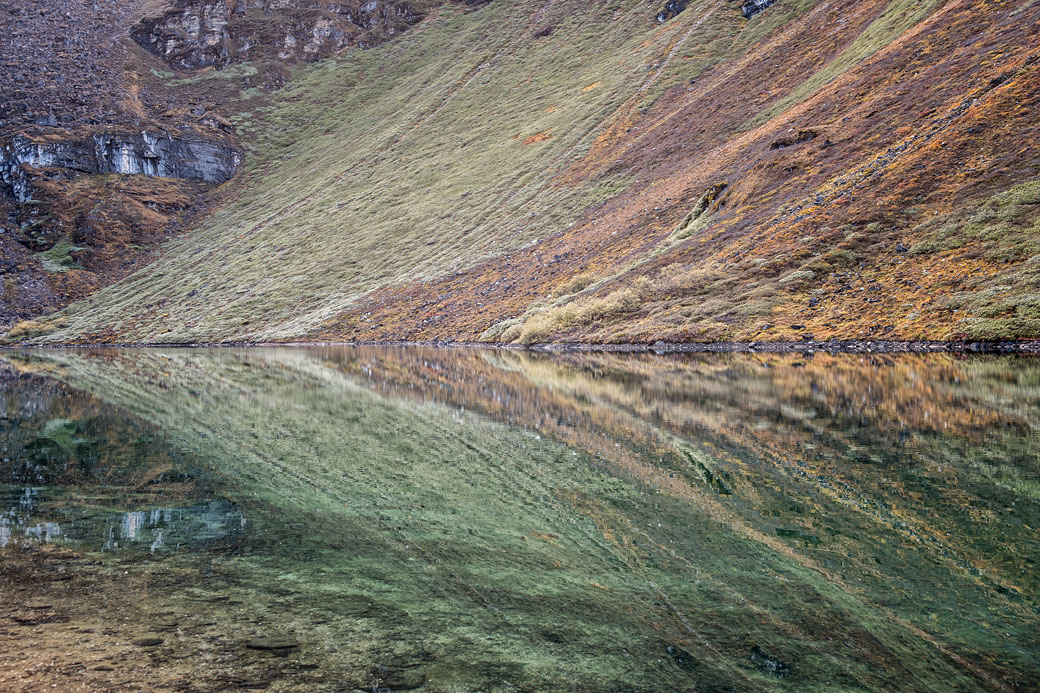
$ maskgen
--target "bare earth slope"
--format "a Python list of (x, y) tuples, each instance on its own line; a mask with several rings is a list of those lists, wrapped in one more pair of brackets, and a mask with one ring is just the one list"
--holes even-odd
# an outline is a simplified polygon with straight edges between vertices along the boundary
[[(285, 86), (260, 99), (239, 81), (223, 102), (247, 155), (221, 209), (166, 245), (158, 261), (44, 321), (31, 333), (44, 342), (123, 341), (162, 342), (312, 339), (406, 339), (621, 342), (858, 338), (1032, 338), (1040, 336), (1040, 5), (1032, 0), (996, 2), (957, 0), (779, 0), (746, 19), (737, 1), (694, 0), (675, 16), (658, 22), (661, 6), (630, 2), (497, 0), (478, 8), (452, 4), (422, 9), (422, 19), (376, 49), (343, 49), (321, 62), (297, 65)], [(247, 56), (223, 70), (242, 75), (258, 63)]]

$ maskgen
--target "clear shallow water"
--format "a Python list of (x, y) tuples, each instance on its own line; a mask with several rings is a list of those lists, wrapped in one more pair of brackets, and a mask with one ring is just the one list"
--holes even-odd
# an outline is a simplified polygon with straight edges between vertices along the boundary
[[(537, 690), (644, 691), (701, 690), (1030, 690), (1040, 687), (1039, 528), (1040, 524), (1040, 360), (1004, 357), (815, 355), (755, 356), (543, 355), (511, 352), (388, 348), (8, 352), (0, 357), (0, 552), (7, 568), (0, 586), (8, 606), (43, 593), (54, 612), (69, 611), (39, 636), (18, 627), (0, 632), (0, 655), (15, 669), (25, 640), (74, 629), (82, 603), (108, 623), (114, 643), (150, 635), (162, 642), (138, 647), (151, 669), (140, 682), (173, 690), (173, 671), (194, 690)], [(44, 556), (63, 581), (34, 583), (16, 569), (28, 557)], [(55, 547), (69, 564), (53, 567)]]

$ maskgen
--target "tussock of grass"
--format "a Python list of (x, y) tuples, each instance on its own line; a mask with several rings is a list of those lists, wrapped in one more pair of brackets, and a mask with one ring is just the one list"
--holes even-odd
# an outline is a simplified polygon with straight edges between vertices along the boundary
[(581, 273), (573, 277), (557, 288), (556, 293), (560, 295), (570, 295), (578, 293), (592, 285), (596, 280), (596, 276), (592, 273)]
[(30, 320), (17, 322), (9, 331), (0, 336), (0, 343), (11, 344), (27, 341), (47, 334), (58, 328), (56, 324)]
[(1035, 337), (1040, 331), (1040, 180), (1016, 186), (989, 199), (973, 214), (966, 219), (948, 216), (937, 218), (922, 225), (923, 239), (911, 247), (911, 252), (920, 255), (956, 251), (970, 259), (981, 259), (993, 264), (1015, 264), (1013, 269), (968, 282), (965, 290), (946, 299), (942, 304), (947, 310), (968, 313), (951, 327), (950, 336), (970, 339), (991, 340)]
[(779, 284), (790, 284), (803, 281), (810, 281), (815, 278), (815, 273), (811, 270), (797, 270), (799, 271), (792, 272), (779, 280)]
[(73, 269), (83, 269), (70, 254), (84, 249), (74, 245), (70, 239), (65, 237), (48, 250), (35, 254), (41, 262), (45, 270), (52, 273), (63, 273)]

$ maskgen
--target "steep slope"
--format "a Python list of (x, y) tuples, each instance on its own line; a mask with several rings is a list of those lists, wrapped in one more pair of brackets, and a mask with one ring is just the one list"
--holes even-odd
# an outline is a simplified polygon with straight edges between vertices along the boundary
[[(151, 0), (79, 2), (72, 0), (0, 0), (0, 28), (9, 38), (0, 45), (0, 331), (15, 321), (51, 312), (149, 263), (164, 240), (192, 225), (222, 193), (218, 186), (233, 176), (242, 160), (233, 124), (226, 117), (248, 110), (285, 82), (295, 61), (314, 61), (346, 47), (378, 44), (420, 20), (435, 2), (364, 3), (285, 0), (242, 2), (234, 0)], [(38, 327), (30, 322), (18, 330), (31, 335)]]
[[(13, 321), (52, 311), (146, 264), (165, 236), (186, 225), (191, 212), (204, 207), (205, 192), (231, 175), (239, 158), (228, 125), (213, 102), (197, 98), (174, 98), (162, 81), (148, 71), (159, 63), (134, 47), (128, 31), (150, 4), (143, 1), (0, 0), (0, 29), (6, 37), (0, 44), (0, 329), (6, 329)], [(163, 175), (125, 177), (131, 172)]]
[(1040, 336), (1035, 257), (1040, 129), (1037, 122), (1040, 4), (1027, 0), (999, 2), (876, 0), (751, 2), (707, 1), (661, 7), (640, 3), (494, 2), (475, 10), (445, 4), (389, 43), (295, 69), (290, 82), (266, 103), (232, 117), (249, 151), (229, 204), (168, 245), (159, 261), (50, 319), (38, 328), (43, 341), (199, 341), (318, 339), (453, 339), (505, 341), (773, 340), (835, 337), (1024, 338)]

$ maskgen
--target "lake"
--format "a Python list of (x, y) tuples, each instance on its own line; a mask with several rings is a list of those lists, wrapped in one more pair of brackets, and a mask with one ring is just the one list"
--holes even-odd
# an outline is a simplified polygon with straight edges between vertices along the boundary
[(1008, 356), (799, 354), (544, 354), (525, 351), (388, 347), (0, 351), (0, 690), (541, 691), (1019, 691), (1040, 689), (1040, 359)]

